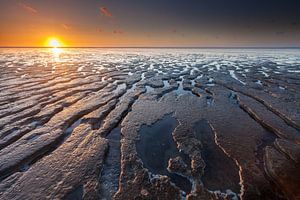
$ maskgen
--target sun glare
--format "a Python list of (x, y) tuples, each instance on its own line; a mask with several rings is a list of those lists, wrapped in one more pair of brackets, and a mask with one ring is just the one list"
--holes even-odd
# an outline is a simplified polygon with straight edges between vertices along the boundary
[(54, 37), (50, 37), (46, 40), (45, 45), (45, 47), (50, 47), (50, 52), (51, 52), (53, 56), (56, 61), (59, 61), (60, 54), (62, 53), (62, 48), (60, 47), (64, 47), (64, 45), (58, 38)]
[(62, 47), (63, 46), (59, 39), (52, 37), (53, 38), (48, 38), (46, 45), (46, 46), (54, 48)]
[(57, 39), (53, 38), (54, 39), (50, 39), (48, 43), (49, 46), (52, 47), (60, 47), (60, 43)]

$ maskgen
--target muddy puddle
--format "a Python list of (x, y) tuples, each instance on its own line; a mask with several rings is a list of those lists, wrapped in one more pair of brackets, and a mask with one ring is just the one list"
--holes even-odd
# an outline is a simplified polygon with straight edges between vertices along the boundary
[(174, 158), (180, 156), (184, 159), (185, 156), (180, 153), (177, 148), (172, 136), (172, 133), (178, 124), (177, 120), (170, 115), (166, 115), (163, 119), (158, 121), (150, 126), (142, 126), (140, 130), (140, 140), (136, 145), (138, 155), (142, 160), (145, 168), (146, 168), (152, 173), (158, 175), (164, 175), (168, 176), (175, 185), (187, 193), (190, 193), (192, 187), (190, 181), (186, 178), (175, 173), (171, 173), (167, 170), (169, 158)]
[(198, 140), (200, 140), (203, 145), (203, 150), (202, 148), (201, 154), (205, 162), (206, 166), (202, 177), (202, 181), (205, 187), (212, 191), (216, 191), (221, 190), (219, 191), (225, 192), (229, 189), (237, 194), (240, 193), (240, 188), (239, 181), (240, 183), (239, 174), (239, 169), (235, 162), (225, 154), (219, 146), (215, 143), (214, 138), (214, 134), (210, 126), (207, 121), (203, 119), (197, 123), (194, 127), (195, 135)]

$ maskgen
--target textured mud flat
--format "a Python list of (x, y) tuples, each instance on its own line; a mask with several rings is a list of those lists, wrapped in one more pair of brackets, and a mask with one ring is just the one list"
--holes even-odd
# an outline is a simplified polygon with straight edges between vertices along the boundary
[(300, 199), (300, 50), (244, 50), (148, 49), (65, 49), (60, 52), (42, 49), (0, 49), (0, 199), (191, 199)]

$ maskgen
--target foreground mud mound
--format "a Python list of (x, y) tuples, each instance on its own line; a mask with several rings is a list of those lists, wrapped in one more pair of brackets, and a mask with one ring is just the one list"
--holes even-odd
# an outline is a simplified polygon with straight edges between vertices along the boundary
[(116, 49), (79, 49), (55, 51), (36, 49), (1, 49), (0, 57), (0, 199), (176, 199), (246, 199), (279, 199), (300, 199), (300, 50), (236, 50)]

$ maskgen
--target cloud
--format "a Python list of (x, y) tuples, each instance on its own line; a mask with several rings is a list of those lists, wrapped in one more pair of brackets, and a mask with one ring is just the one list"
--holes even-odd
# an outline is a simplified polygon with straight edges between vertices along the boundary
[(100, 27), (98, 27), (97, 30), (97, 32), (101, 33), (105, 31)]
[(25, 4), (21, 2), (20, 1), (19, 6), (29, 13), (33, 14), (37, 14), (38, 12), (36, 9), (29, 5)]
[(293, 26), (297, 26), (298, 25), (297, 22), (292, 22), (291, 25)]
[(105, 16), (108, 17), (113, 17), (112, 13), (105, 7), (100, 7), (100, 13)]
[(66, 30), (70, 30), (72, 28), (70, 26), (66, 24), (62, 24), (62, 27)]
[(171, 30), (171, 33), (175, 34), (182, 37), (185, 37), (185, 34), (184, 33), (177, 30), (178, 29), (175, 29)]
[(119, 29), (116, 29), (112, 31), (114, 32), (112, 33), (117, 34), (123, 34), (125, 32)]

